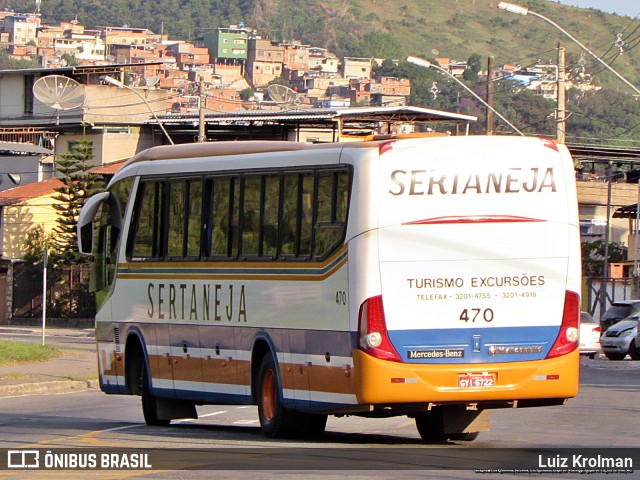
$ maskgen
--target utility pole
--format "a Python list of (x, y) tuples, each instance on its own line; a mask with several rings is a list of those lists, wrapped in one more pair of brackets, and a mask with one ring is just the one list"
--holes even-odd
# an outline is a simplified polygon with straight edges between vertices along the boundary
[[(494, 99), (494, 82), (493, 84), (495, 66), (494, 65), (494, 57), (489, 55), (488, 59), (487, 80), (487, 104), (493, 107)], [(493, 135), (494, 131), (494, 115), (492, 110), (488, 108), (486, 112), (486, 135)]]
[(599, 319), (601, 320), (607, 306), (609, 267), (609, 252), (610, 230), (611, 209), (612, 191), (612, 187), (611, 170), (612, 162), (608, 161), (606, 168), (607, 190), (607, 208), (606, 227), (604, 241), (604, 250), (603, 254), (604, 258), (603, 265), (603, 277), (600, 286), (600, 306)]
[(558, 69), (557, 76), (558, 74), (557, 83), (557, 113), (556, 117), (557, 127), (557, 142), (563, 144), (565, 143), (566, 135), (566, 99), (565, 95), (566, 91), (565, 82), (565, 50), (561, 43), (558, 43)]
[(198, 143), (203, 143), (207, 141), (206, 134), (206, 125), (205, 114), (206, 98), (204, 90), (204, 82), (201, 76), (198, 83), (199, 89), (199, 126)]

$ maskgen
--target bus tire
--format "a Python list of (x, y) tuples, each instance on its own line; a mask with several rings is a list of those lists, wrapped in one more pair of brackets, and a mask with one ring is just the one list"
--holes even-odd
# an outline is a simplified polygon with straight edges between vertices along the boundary
[(156, 398), (150, 391), (150, 382), (146, 364), (142, 370), (140, 390), (141, 392), (141, 400), (144, 419), (146, 424), (150, 426), (168, 426), (170, 423), (170, 419), (162, 419), (158, 418), (158, 414)]
[(317, 438), (322, 436), (325, 430), (328, 417), (326, 414), (317, 414), (301, 412), (297, 414), (301, 417), (300, 426), (301, 428), (298, 436), (302, 438)]
[(449, 437), (450, 440), (471, 442), (475, 440), (479, 436), (480, 432), (468, 432), (466, 433), (460, 433), (450, 434)]
[(286, 409), (281, 405), (280, 394), (280, 388), (274, 360), (271, 355), (265, 355), (262, 360), (258, 371), (257, 384), (257, 399), (259, 419), (262, 431), (268, 438), (278, 438), (295, 437), (299, 436), (301, 426), (299, 422), (296, 413)]
[(419, 414), (415, 418), (416, 426), (420, 435), (423, 440), (431, 442), (443, 442), (449, 440), (470, 442), (474, 440), (478, 437), (480, 432), (459, 432), (445, 433), (444, 424), (444, 415), (441, 409), (435, 409), (435, 410)]
[(418, 432), (423, 440), (430, 442), (441, 442), (446, 441), (448, 437), (444, 432), (444, 423), (442, 411), (438, 410), (431, 411), (425, 412), (415, 415), (415, 421)]

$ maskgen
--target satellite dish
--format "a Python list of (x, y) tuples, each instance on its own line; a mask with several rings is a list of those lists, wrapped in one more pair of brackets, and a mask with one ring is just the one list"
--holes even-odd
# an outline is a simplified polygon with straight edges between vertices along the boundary
[(145, 82), (146, 87), (150, 88), (153, 87), (159, 83), (160, 79), (160, 77), (156, 75), (152, 76), (144, 79), (144, 84)]
[(432, 49), (431, 53), (434, 55), (438, 55), (439, 53), (439, 51), (438, 50), (434, 48), (435, 49)]
[(39, 101), (48, 106), (57, 110), (67, 110), (77, 108), (83, 105), (85, 97), (84, 88), (80, 83), (70, 78), (59, 75), (50, 75), (40, 78), (33, 84), (33, 94)]
[(21, 180), (21, 175), (17, 173), (9, 173), (8, 176), (9, 179), (16, 185), (20, 184)]
[(298, 108), (300, 104), (300, 94), (299, 94), (290, 88), (279, 84), (272, 84), (266, 88), (268, 95), (273, 101), (284, 109), (289, 108)]
[(84, 87), (79, 83), (71, 78), (59, 75), (49, 75), (40, 78), (33, 84), (33, 94), (40, 102), (56, 110), (56, 124), (59, 124), (59, 111), (77, 108), (83, 105), (85, 98)]

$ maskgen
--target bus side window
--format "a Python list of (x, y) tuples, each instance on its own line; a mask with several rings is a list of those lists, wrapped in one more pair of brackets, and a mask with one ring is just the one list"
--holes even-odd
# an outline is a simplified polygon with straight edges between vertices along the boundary
[(163, 230), (162, 226), (163, 220), (163, 197), (164, 183), (159, 181), (151, 181), (141, 183), (141, 188), (140, 197), (137, 202), (134, 222), (135, 230), (132, 241), (131, 254), (132, 257), (141, 259), (150, 258), (157, 258), (161, 256), (162, 236)]
[(188, 182), (187, 209), (186, 220), (187, 218), (186, 235), (186, 250), (185, 255), (189, 257), (196, 257), (200, 255), (202, 223), (202, 213), (203, 186), (201, 180), (193, 180)]
[(308, 258), (311, 256), (312, 243), (313, 239), (313, 224), (314, 196), (314, 178), (313, 174), (306, 174), (302, 174), (299, 220), (299, 241), (298, 256)]
[(187, 184), (185, 180), (169, 181), (169, 199), (168, 206), (169, 210), (168, 225), (167, 256), (172, 257), (182, 257), (184, 252), (185, 228), (184, 230), (185, 220), (185, 210), (187, 202), (186, 194)]
[(200, 253), (200, 235), (202, 195), (202, 182), (198, 180), (176, 180), (169, 182), (169, 199), (168, 206), (169, 210), (168, 227), (167, 256), (172, 257), (198, 257)]
[(208, 220), (209, 228), (207, 243), (209, 251), (205, 253), (211, 257), (236, 257), (238, 249), (239, 215), (239, 177), (217, 177), (212, 180), (210, 204), (211, 213)]
[(335, 221), (342, 224), (344, 230), (346, 230), (347, 218), (349, 202), (350, 177), (348, 172), (341, 172), (336, 175), (337, 179), (335, 198), (336, 203), (335, 208)]
[(275, 258), (277, 254), (279, 221), (280, 177), (273, 175), (269, 175), (264, 178), (264, 190), (262, 202), (261, 241), (261, 256)]
[(340, 246), (343, 242), (346, 225), (348, 199), (349, 177), (347, 172), (320, 172), (318, 179), (318, 192), (317, 196), (318, 210), (315, 227), (314, 258), (321, 259)]
[(295, 246), (297, 229), (298, 193), (298, 174), (285, 174), (282, 197), (283, 201), (280, 237), (282, 242), (280, 253), (286, 256), (295, 254)]
[(260, 228), (261, 194), (261, 181), (262, 177), (257, 175), (248, 175), (244, 177), (243, 191), (242, 232), (242, 256), (257, 256), (259, 252), (258, 247)]

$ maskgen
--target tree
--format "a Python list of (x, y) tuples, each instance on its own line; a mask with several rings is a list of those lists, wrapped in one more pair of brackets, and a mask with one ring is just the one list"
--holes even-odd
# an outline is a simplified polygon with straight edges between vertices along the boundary
[[(604, 250), (605, 244), (604, 240), (597, 240), (595, 241), (582, 243), (582, 259), (583, 275), (586, 277), (602, 277), (604, 273)], [(609, 244), (608, 252), (609, 262), (621, 262), (627, 259), (627, 247), (620, 243), (613, 242)]]
[(79, 213), (87, 198), (103, 188), (99, 176), (89, 171), (92, 166), (88, 162), (94, 157), (92, 141), (82, 140), (71, 145), (68, 152), (61, 155), (57, 162), (57, 171), (62, 175), (60, 179), (64, 185), (54, 190), (58, 193), (53, 198), (58, 202), (53, 205), (58, 214), (57, 225), (54, 229), (55, 236), (53, 241), (54, 253), (60, 263), (69, 265), (83, 262), (84, 257), (79, 254), (77, 247), (77, 238), (76, 229)]
[(76, 66), (81, 64), (81, 61), (71, 54), (67, 53), (63, 53), (61, 57), (61, 58), (66, 66)]
[(481, 73), (482, 67), (482, 58), (479, 53), (474, 53), (468, 58), (467, 63), (467, 67), (473, 72), (477, 74)]
[(51, 234), (46, 234), (43, 225), (36, 225), (27, 232), (26, 237), (22, 246), (23, 259), (26, 263), (37, 264), (43, 262), (44, 251), (47, 244), (51, 242)]
[(242, 90), (239, 95), (242, 100), (247, 101), (254, 97), (254, 90), (249, 87)]

